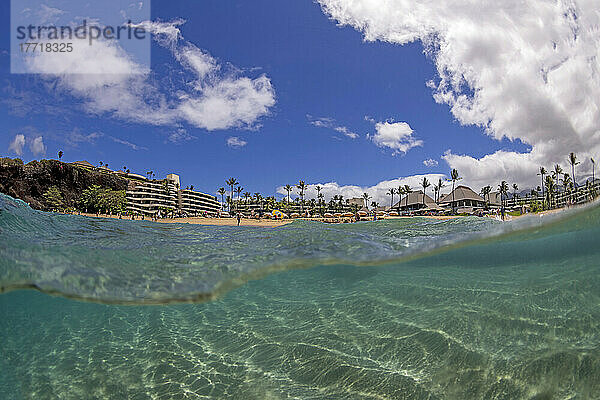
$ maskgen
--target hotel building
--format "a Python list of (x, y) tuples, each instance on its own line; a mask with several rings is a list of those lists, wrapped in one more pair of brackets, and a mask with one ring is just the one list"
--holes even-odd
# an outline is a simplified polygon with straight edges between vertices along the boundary
[(215, 215), (219, 213), (221, 206), (220, 202), (218, 202), (216, 197), (204, 193), (198, 192), (188, 189), (179, 190), (178, 195), (178, 206), (180, 211), (188, 215), (194, 216), (206, 213), (210, 215)]
[(127, 211), (131, 213), (151, 216), (156, 215), (160, 211), (163, 216), (173, 213), (177, 215), (197, 216), (198, 215), (217, 215), (220, 209), (220, 204), (214, 196), (187, 189), (181, 190), (179, 176), (175, 174), (169, 174), (164, 180), (158, 180), (138, 179), (134, 181), (130, 181), (128, 190), (126, 191), (127, 207)]

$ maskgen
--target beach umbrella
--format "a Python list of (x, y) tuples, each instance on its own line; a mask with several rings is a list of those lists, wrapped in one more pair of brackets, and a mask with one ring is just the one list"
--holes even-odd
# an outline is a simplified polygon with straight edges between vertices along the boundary
[(283, 219), (284, 217), (284, 213), (283, 213), (279, 210), (273, 210), (272, 212), (272, 216), (277, 219)]

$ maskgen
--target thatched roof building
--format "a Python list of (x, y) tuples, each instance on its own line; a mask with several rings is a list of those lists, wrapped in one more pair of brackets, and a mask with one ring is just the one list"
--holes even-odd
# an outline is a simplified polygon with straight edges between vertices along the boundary
[(411, 193), (404, 197), (394, 205), (391, 209), (398, 211), (405, 211), (428, 210), (434, 211), (437, 210), (441, 210), (441, 206), (440, 208), (431, 197), (426, 194), (424, 197), (422, 189)]
[(444, 196), (440, 201), (440, 205), (454, 208), (461, 207), (485, 207), (485, 200), (478, 194), (468, 187), (463, 185), (458, 185), (454, 190), (454, 191)]

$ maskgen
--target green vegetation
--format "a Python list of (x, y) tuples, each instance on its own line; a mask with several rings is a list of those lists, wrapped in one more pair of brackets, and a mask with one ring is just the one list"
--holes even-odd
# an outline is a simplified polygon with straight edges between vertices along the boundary
[(97, 185), (93, 185), (83, 191), (78, 202), (79, 210), (87, 212), (104, 212), (114, 214), (123, 213), (126, 209), (126, 196), (124, 190), (113, 190), (101, 187)]
[(63, 196), (59, 189), (55, 186), (51, 186), (43, 195), (43, 198), (46, 204), (51, 210), (56, 211), (63, 209), (64, 205), (64, 201)]

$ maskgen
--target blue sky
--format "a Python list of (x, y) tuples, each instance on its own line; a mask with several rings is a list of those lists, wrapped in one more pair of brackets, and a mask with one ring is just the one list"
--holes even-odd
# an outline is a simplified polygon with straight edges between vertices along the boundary
[[(447, 151), (479, 160), (489, 154), (524, 154), (532, 149), (516, 135), (485, 133), (483, 128), (459, 121), (448, 104), (437, 103), (428, 81), (439, 81), (439, 71), (433, 58), (424, 56), (422, 42), (365, 41), (363, 33), (351, 26), (339, 26), (313, 1), (258, 0), (254, 1), (210, 0), (192, 2), (180, 0), (162, 1), (154, 0), (151, 7), (152, 21), (170, 22), (182, 17), (185, 22), (179, 26), (182, 38), (218, 61), (222, 71), (253, 79), (263, 76), (271, 83), (275, 101), (265, 113), (237, 126), (208, 130), (182, 118), (155, 123), (90, 109), (85, 97), (60, 87), (60, 83), (31, 74), (23, 75), (10, 74), (9, 39), (7, 32), (0, 36), (0, 82), (2, 89), (0, 155), (15, 156), (15, 148), (9, 149), (17, 134), (26, 136), (21, 157), (26, 161), (43, 157), (52, 158), (62, 149), (65, 161), (86, 160), (95, 163), (102, 161), (115, 169), (125, 166), (135, 172), (153, 171), (160, 177), (172, 172), (180, 174), (184, 186), (192, 184), (199, 189), (213, 194), (229, 176), (236, 177), (247, 191), (273, 195), (279, 186), (304, 180), (309, 183), (335, 182), (341, 186), (371, 187), (383, 181), (423, 174), (448, 174), (450, 166), (441, 156)], [(170, 50), (153, 41), (151, 80), (159, 85), (168, 80), (168, 98), (185, 87), (184, 75)], [(373, 137), (377, 132), (377, 124), (405, 122), (412, 128), (411, 138), (422, 143), (403, 152), (377, 144)], [(8, 2), (2, 2), (0, 15), (5, 31), (10, 27)], [(33, 147), (33, 138), (43, 137), (43, 148)], [(359, 135), (355, 138), (344, 135), (344, 131)], [(423, 164), (425, 160), (434, 160), (429, 167)], [(227, 146), (229, 141), (245, 146)]]

